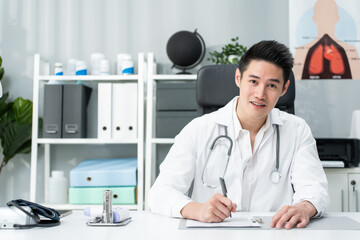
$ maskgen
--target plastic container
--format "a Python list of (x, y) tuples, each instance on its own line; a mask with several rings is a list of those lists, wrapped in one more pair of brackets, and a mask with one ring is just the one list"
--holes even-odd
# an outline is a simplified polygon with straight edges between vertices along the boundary
[(109, 60), (104, 59), (100, 61), (100, 75), (110, 75), (110, 67)]
[(51, 171), (51, 176), (49, 180), (48, 199), (49, 203), (60, 204), (64, 204), (68, 202), (68, 183), (67, 179), (64, 175), (64, 171)]
[(76, 61), (76, 75), (87, 75), (87, 66), (85, 61)]
[[(131, 55), (126, 53), (122, 53), (117, 55), (117, 74), (119, 75), (124, 74), (124, 73), (125, 68), (129, 68), (125, 71), (126, 72), (125, 74), (133, 74), (134, 72), (134, 64), (132, 60), (131, 59)], [(125, 62), (125, 66), (124, 64)], [(132, 73), (130, 72), (132, 71)], [(132, 70), (131, 69), (132, 67)]]
[(95, 53), (91, 54), (91, 75), (100, 75), (101, 70), (100, 69), (100, 64), (101, 60), (105, 59), (105, 58), (104, 54), (100, 53)]
[(63, 64), (59, 62), (56, 62), (54, 65), (54, 74), (57, 75), (63, 75)]
[(76, 64), (77, 60), (73, 58), (71, 59), (69, 59), (68, 62), (68, 75), (76, 75)]
[(130, 74), (134, 74), (134, 64), (133, 60), (132, 60), (130, 55), (128, 55), (124, 57), (122, 61), (122, 74), (126, 75)]

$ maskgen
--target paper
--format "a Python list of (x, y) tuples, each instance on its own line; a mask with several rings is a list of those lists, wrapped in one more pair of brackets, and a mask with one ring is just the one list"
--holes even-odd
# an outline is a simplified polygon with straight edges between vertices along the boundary
[(263, 225), (259, 222), (261, 222), (261, 219), (257, 217), (248, 216), (244, 216), (240, 213), (232, 213), (232, 218), (227, 218), (223, 221), (219, 223), (205, 223), (193, 220), (187, 220), (186, 227), (189, 228), (259, 228)]

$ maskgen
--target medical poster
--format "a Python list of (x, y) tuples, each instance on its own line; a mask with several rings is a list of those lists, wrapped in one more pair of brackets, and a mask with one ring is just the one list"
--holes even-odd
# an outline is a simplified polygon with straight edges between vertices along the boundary
[(321, 79), (353, 79), (360, 80), (360, 62), (359, 58), (360, 46), (360, 16), (359, 12), (360, 8), (360, 0), (290, 0), (289, 5), (289, 17), (290, 49), (294, 56), (294, 67), (293, 69), (296, 80)]

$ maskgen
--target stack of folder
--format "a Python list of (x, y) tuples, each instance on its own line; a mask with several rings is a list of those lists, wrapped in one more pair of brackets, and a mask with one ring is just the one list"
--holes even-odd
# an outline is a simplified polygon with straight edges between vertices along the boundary
[(137, 96), (137, 83), (123, 83), (98, 83), (98, 139), (126, 139), (128, 140), (137, 138), (137, 103), (138, 105)]
[(46, 84), (44, 87), (44, 119), (43, 138), (85, 138), (87, 135), (87, 107), (90, 97), (92, 89), (81, 84)]
[(113, 204), (136, 204), (137, 169), (137, 158), (121, 158), (119, 159), (92, 159), (84, 160), (77, 166), (70, 171), (70, 177), (69, 200), (70, 204), (103, 204), (103, 190), (111, 190), (113, 193), (113, 198), (112, 200)]

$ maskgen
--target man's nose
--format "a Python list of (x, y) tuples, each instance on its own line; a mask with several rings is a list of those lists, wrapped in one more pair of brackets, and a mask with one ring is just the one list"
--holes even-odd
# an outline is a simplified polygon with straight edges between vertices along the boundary
[(266, 86), (264, 85), (258, 85), (255, 90), (255, 97), (257, 97), (259, 99), (266, 99)]

